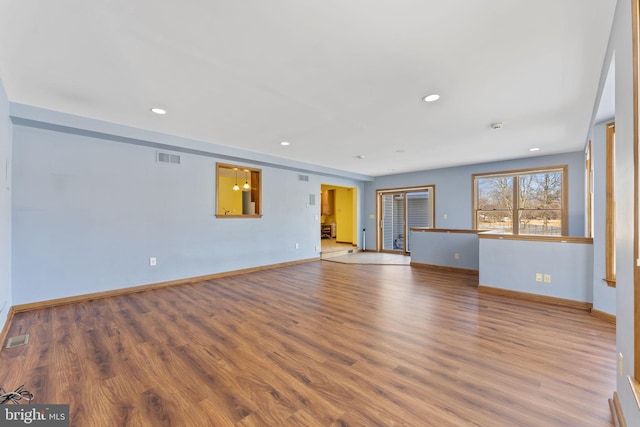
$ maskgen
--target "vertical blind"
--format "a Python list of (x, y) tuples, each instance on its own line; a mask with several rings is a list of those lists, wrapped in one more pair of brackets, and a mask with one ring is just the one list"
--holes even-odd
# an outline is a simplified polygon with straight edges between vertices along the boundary
[(388, 194), (380, 193), (382, 219), (381, 223), (382, 229), (382, 250), (401, 250), (409, 252), (410, 248), (408, 239), (410, 229), (414, 227), (433, 227), (433, 203), (432, 190), (424, 188), (417, 191), (389, 192)]

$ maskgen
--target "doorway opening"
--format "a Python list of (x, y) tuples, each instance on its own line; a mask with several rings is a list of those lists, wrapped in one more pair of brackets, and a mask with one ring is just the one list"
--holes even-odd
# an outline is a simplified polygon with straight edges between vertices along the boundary
[(321, 215), (320, 219), (321, 255), (323, 258), (329, 254), (339, 254), (352, 252), (356, 249), (358, 244), (357, 225), (357, 188), (336, 186), (335, 185), (321, 184)]

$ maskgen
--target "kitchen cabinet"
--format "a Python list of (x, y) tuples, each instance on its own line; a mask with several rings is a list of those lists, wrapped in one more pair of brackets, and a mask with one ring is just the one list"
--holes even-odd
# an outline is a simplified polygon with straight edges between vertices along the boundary
[(321, 215), (333, 215), (335, 207), (335, 190), (325, 190), (321, 192)]

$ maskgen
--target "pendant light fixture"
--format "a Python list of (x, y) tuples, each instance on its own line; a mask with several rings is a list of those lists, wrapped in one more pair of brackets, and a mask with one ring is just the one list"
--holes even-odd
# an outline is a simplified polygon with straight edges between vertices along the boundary
[(245, 170), (245, 182), (243, 186), (243, 191), (248, 191), (250, 188), (250, 186), (248, 182), (248, 171)]
[(235, 181), (236, 183), (234, 184), (233, 189), (234, 191), (238, 191), (240, 188), (237, 183), (237, 177), (238, 173), (236, 168), (236, 181)]

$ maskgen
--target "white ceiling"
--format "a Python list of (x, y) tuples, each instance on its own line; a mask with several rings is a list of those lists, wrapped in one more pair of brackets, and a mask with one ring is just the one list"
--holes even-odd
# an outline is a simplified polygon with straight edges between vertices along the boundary
[[(541, 147), (537, 155), (582, 150), (588, 131), (613, 16), (616, 0), (315, 0), (183, 0), (179, 2), (140, 0), (1, 0), (0, 5), (0, 76), (11, 101), (374, 176), (455, 165), (530, 156), (529, 147)], [(420, 97), (435, 92), (442, 96), (438, 102), (427, 104)], [(169, 110), (166, 116), (156, 116), (148, 110), (155, 105)], [(504, 122), (503, 130), (491, 130), (492, 122)], [(292, 142), (289, 147), (279, 146), (282, 139)]]

